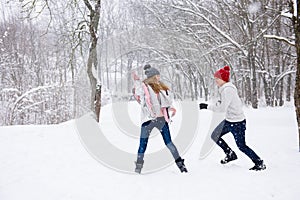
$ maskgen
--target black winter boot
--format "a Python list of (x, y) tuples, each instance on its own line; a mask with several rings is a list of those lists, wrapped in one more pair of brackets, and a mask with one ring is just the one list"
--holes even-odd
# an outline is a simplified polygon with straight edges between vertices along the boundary
[(145, 160), (139, 160), (135, 161), (136, 166), (135, 171), (135, 172), (140, 174), (143, 167), (144, 161)]
[(222, 161), (221, 159), (221, 164), (225, 164), (229, 162), (237, 159), (237, 156), (234, 151), (231, 150), (230, 152), (226, 154), (226, 156)]
[(248, 170), (253, 170), (258, 171), (266, 169), (266, 165), (264, 164), (263, 160), (260, 160), (256, 162), (254, 167), (253, 167)]
[(184, 158), (183, 160), (180, 156), (179, 158), (175, 160), (176, 164), (177, 165), (181, 172), (181, 173), (186, 172), (184, 173), (188, 172), (186, 167), (184, 163)]

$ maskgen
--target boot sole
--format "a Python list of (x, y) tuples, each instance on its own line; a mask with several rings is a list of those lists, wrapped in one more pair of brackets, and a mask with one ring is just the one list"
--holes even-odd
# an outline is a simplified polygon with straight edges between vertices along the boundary
[(235, 160), (237, 160), (237, 158), (227, 161), (225, 161), (221, 160), (220, 163), (222, 164), (226, 164)]
[(251, 168), (248, 170), (257, 171), (261, 171), (266, 169), (266, 166), (264, 164), (262, 167), (258, 168)]

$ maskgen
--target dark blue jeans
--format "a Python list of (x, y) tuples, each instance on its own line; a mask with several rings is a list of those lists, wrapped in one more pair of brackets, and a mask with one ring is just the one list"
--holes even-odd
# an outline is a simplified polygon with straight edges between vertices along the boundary
[(168, 124), (165, 120), (164, 117), (160, 117), (153, 120), (148, 121), (143, 123), (141, 128), (140, 143), (138, 151), (138, 158), (137, 156), (138, 161), (139, 161), (143, 160), (145, 151), (147, 147), (149, 136), (153, 128), (157, 128), (160, 131), (163, 138), (165, 144), (172, 154), (175, 160), (179, 158), (180, 157), (178, 151), (176, 147), (172, 142), (169, 128)]
[(228, 145), (221, 137), (229, 132), (233, 134), (235, 141), (240, 151), (241, 151), (247, 155), (255, 164), (259, 161), (260, 161), (260, 157), (250, 148), (246, 145), (245, 139), (246, 121), (247, 120), (244, 120), (240, 122), (230, 122), (226, 120), (223, 120), (214, 130), (211, 136), (212, 140), (216, 142), (216, 144), (220, 146), (227, 155), (230, 151), (232, 151), (230, 147)]

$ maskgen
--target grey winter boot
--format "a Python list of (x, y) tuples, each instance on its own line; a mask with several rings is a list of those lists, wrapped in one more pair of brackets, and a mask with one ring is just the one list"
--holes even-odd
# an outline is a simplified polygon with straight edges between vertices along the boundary
[(187, 173), (188, 172), (186, 167), (184, 163), (184, 158), (183, 160), (180, 156), (179, 158), (175, 160), (176, 164), (180, 170), (182, 174), (183, 172)]
[(144, 161), (145, 160), (139, 160), (135, 161), (136, 166), (135, 171), (135, 172), (140, 174), (143, 167)]

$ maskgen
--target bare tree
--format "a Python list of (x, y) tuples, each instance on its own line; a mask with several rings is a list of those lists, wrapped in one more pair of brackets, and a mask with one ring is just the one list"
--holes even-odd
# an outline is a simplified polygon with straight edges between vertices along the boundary
[[(74, 35), (78, 35), (78, 39), (79, 38), (83, 39), (83, 33), (88, 33), (89, 37), (89, 49), (87, 57), (86, 68), (90, 84), (91, 93), (90, 98), (90, 104), (89, 109), (95, 113), (95, 102), (97, 79), (92, 71), (97, 71), (98, 63), (97, 57), (98, 31), (99, 22), (100, 18), (101, 0), (82, 0), (82, 2), (85, 6), (88, 12), (86, 15), (84, 10), (82, 11), (80, 6), (80, 2), (76, 1), (67, 1), (64, 6), (67, 8), (73, 8), (77, 6), (77, 10), (78, 8), (82, 14), (82, 19), (74, 29)], [(55, 6), (55, 2), (43, 0), (34, 0), (26, 1), (22, 6), (27, 15), (28, 18), (31, 19), (39, 17), (42, 13), (47, 11), (48, 21), (48, 26), (47, 31), (54, 19), (54, 15), (53, 10)], [(71, 54), (73, 58), (74, 49), (81, 46), (83, 42), (79, 41), (80, 43), (76, 42), (72, 47), (73, 51)], [(101, 98), (97, 98), (97, 106), (101, 105)], [(96, 91), (101, 93), (101, 82), (99, 81), (100, 89)], [(96, 109), (99, 113), (97, 113), (98, 118), (99, 118), (100, 109)], [(73, 62), (70, 62), (72, 68)], [(71, 14), (70, 18), (73, 17)], [(84, 18), (88, 17), (88, 19)], [(87, 29), (84, 28), (87, 27)]]
[(93, 67), (96, 72), (98, 65), (97, 54), (98, 34), (97, 35), (100, 16), (101, 0), (96, 0), (92, 6), (91, 2), (93, 1), (83, 0), (85, 4), (89, 11), (89, 21), (88, 23), (90, 38), (89, 52), (87, 64), (87, 72), (90, 82), (91, 90), (90, 109), (96, 113), (98, 122), (99, 122), (100, 109), (98, 108), (101, 108), (101, 83), (99, 83), (99, 87), (97, 90), (97, 96), (99, 96), (100, 94), (100, 98), (96, 98), (97, 102), (96, 101), (97, 107), (97, 113), (95, 112), (95, 108), (94, 101), (96, 96), (96, 92), (97, 78), (94, 76), (93, 71)]
[[(290, 4), (291, 12), (293, 15), (292, 19), (293, 21), (295, 37), (295, 41), (297, 56), (297, 64), (296, 83), (294, 97), (295, 105), (296, 109), (296, 113), (298, 124), (299, 144), (299, 152), (300, 150), (300, 1), (290, 1)], [(296, 4), (296, 5), (294, 4), (295, 2)]]

